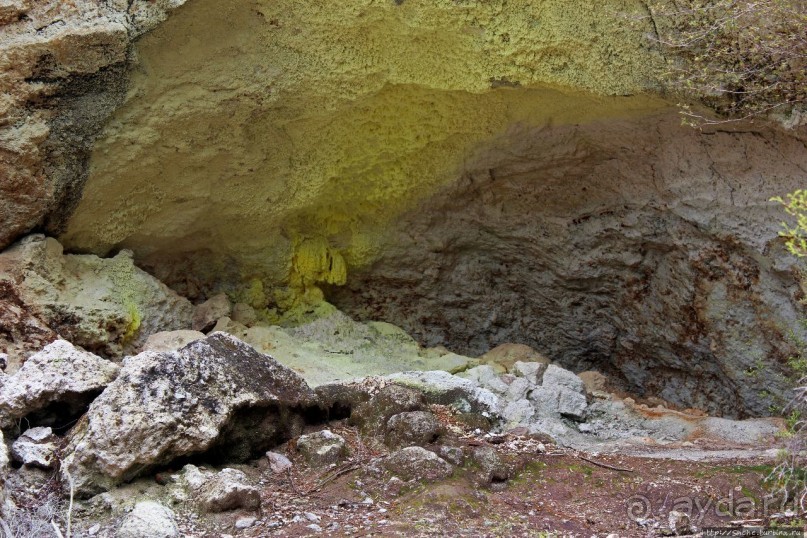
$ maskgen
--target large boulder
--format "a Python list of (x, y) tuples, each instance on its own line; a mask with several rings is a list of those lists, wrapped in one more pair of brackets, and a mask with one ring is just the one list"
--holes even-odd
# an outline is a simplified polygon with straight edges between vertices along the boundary
[[(69, 341), (101, 355), (115, 357), (138, 350), (150, 334), (160, 331), (190, 328), (193, 308), (188, 300), (181, 297), (150, 275), (134, 265), (131, 251), (122, 251), (113, 258), (104, 259), (91, 255), (64, 255), (61, 244), (54, 239), (34, 234), (24, 239), (0, 255), (0, 283), (13, 291), (20, 308)], [(8, 299), (0, 296), (0, 305)]]
[[(79, 349), (64, 340), (57, 340), (29, 358), (20, 370), (10, 376), (0, 376), (0, 429), (14, 426), (17, 420), (30, 415), (29, 422), (35, 425), (49, 425), (53, 415), (70, 416), (82, 412), (92, 399), (117, 377), (120, 367), (116, 364)], [(49, 407), (59, 407), (51, 413)]]
[(71, 433), (63, 468), (74, 477), (78, 491), (84, 494), (98, 492), (181, 457), (204, 453), (230, 460), (237, 458), (244, 459), (270, 448), (292, 435), (301, 422), (301, 412), (314, 404), (314, 393), (299, 375), (229, 335), (215, 333), (205, 339), (194, 342), (176, 352), (146, 352), (126, 359), (120, 375), (91, 406), (87, 414)]

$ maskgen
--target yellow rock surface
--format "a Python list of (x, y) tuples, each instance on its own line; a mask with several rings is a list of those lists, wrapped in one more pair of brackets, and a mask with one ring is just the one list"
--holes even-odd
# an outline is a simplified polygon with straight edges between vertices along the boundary
[(233, 267), (251, 305), (262, 298), (291, 309), (302, 295), (318, 301), (318, 284), (342, 285), (351, 267), (368, 265), (383, 248), (384, 224), (462, 174), (464, 159), (515, 124), (567, 124), (646, 113), (662, 104), (657, 98), (634, 95), (654, 86), (652, 71), (658, 59), (646, 37), (651, 25), (642, 21), (641, 1), (497, 0), (342, 0), (338, 2), (277, 0), (192, 0), (137, 44), (138, 68), (133, 74), (129, 95), (95, 147), (85, 194), (62, 239), (67, 247), (102, 254), (116, 248), (131, 248), (141, 262), (168, 265), (196, 258), (220, 279), (222, 266)]

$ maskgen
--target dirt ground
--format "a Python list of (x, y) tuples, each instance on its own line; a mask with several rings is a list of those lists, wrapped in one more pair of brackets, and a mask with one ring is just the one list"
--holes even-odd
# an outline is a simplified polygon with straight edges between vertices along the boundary
[[(669, 535), (669, 513), (674, 510), (689, 516), (692, 535), (705, 527), (804, 526), (804, 520), (792, 514), (797, 505), (790, 503), (783, 505), (768, 478), (775, 460), (760, 456), (759, 448), (717, 446), (705, 438), (678, 445), (636, 447), (632, 456), (580, 453), (521, 435), (487, 436), (466, 432), (454, 440), (468, 450), (485, 445), (492, 446), (511, 469), (509, 480), (487, 484), (473, 464), (467, 462), (449, 478), (434, 483), (402, 482), (377, 465), (384, 448), (373, 449), (363, 444), (354, 429), (339, 422), (328, 427), (348, 439), (353, 457), (341, 465), (322, 471), (311, 470), (302, 462), (291, 444), (277, 448), (295, 462), (292, 472), (274, 475), (263, 460), (239, 468), (257, 479), (264, 491), (261, 513), (227, 513), (205, 520), (182, 517), (182, 509), (177, 510), (188, 536), (210, 537), (319, 536), (342, 536), (593, 537), (640, 537)], [(250, 528), (237, 529), (234, 522), (244, 518), (257, 518)], [(658, 453), (675, 455), (677, 459), (651, 457)], [(694, 461), (681, 460), (691, 453)]]

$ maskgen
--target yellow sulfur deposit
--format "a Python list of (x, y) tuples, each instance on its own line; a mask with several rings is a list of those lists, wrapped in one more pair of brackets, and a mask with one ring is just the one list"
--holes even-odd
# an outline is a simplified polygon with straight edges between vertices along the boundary
[(319, 284), (343, 284), (351, 267), (366, 265), (383, 249), (384, 225), (462, 174), (464, 160), (515, 124), (569, 124), (644, 113), (663, 105), (658, 99), (634, 95), (653, 87), (652, 70), (659, 59), (646, 35), (652, 30), (639, 1), (497, 0), (232, 0), (192, 0), (136, 45), (138, 62), (127, 98), (96, 144), (84, 196), (62, 239), (69, 248), (104, 254), (113, 248), (131, 248), (141, 262), (169, 264), (190, 258), (216, 268), (234, 266), (251, 303), (266, 288), (287, 288), (279, 294), (303, 295)]

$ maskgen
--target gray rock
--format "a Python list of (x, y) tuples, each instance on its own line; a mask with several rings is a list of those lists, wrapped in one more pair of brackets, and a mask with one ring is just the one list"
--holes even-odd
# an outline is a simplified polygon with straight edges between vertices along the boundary
[(137, 502), (132, 512), (125, 516), (116, 534), (116, 538), (173, 538), (180, 535), (173, 511), (157, 502), (151, 501)]
[(286, 471), (292, 467), (292, 462), (285, 456), (276, 452), (268, 451), (266, 455), (270, 468), (273, 473), (278, 474)]
[(513, 427), (519, 425), (524, 425), (528, 424), (535, 413), (535, 409), (532, 403), (526, 399), (521, 399), (508, 403), (501, 413), (502, 418), (506, 421), (507, 427)]
[(530, 362), (518, 361), (514, 364), (513, 373), (526, 379), (533, 385), (538, 385), (542, 383), (544, 373), (548, 367), (548, 363), (538, 362)]
[(261, 503), (260, 491), (249, 483), (245, 474), (235, 469), (227, 468), (221, 471), (202, 485), (198, 497), (199, 505), (205, 512), (216, 513), (240, 509), (254, 510), (259, 508)]
[(542, 386), (547, 387), (552, 387), (557, 386), (566, 388), (571, 391), (581, 394), (585, 394), (585, 386), (582, 379), (572, 372), (556, 365), (549, 365), (544, 373), (542, 381)]
[(481, 365), (467, 370), (459, 375), (459, 376), (470, 380), (498, 395), (503, 395), (507, 392), (508, 386), (501, 378), (499, 372), (493, 367), (489, 365)]
[(36, 427), (28, 430), (12, 443), (11, 453), (13, 461), (25, 465), (47, 469), (52, 468), (56, 460), (57, 444), (58, 440), (49, 427)]
[(452, 464), (456, 466), (462, 466), (465, 461), (465, 453), (462, 448), (443, 445), (438, 448), (440, 457)]
[(452, 474), (453, 466), (432, 452), (420, 447), (407, 447), (393, 453), (384, 461), (383, 465), (388, 471), (405, 480), (434, 481), (446, 478)]
[(415, 445), (422, 446), (436, 442), (442, 432), (443, 428), (432, 412), (414, 411), (395, 415), (388, 420), (385, 441), (390, 448), (398, 448)]
[(228, 461), (245, 460), (257, 453), (261, 453), (297, 432), (303, 418), (295, 411), (314, 405), (314, 394), (298, 374), (232, 337), (221, 333), (216, 333), (175, 352), (147, 352), (126, 359), (120, 375), (93, 403), (85, 417), (70, 434), (63, 467), (75, 478), (77, 491), (83, 494), (96, 493), (181, 457), (206, 452), (213, 453)]
[(583, 419), (588, 404), (585, 396), (561, 386), (541, 386), (531, 392), (530, 398), (534, 403), (535, 408), (538, 413), (545, 416), (558, 415), (568, 416), (572, 418), (579, 419)]
[(426, 399), (420, 391), (396, 384), (391, 384), (384, 387), (367, 402), (357, 405), (351, 414), (351, 422), (358, 424), (364, 434), (378, 434), (384, 432), (388, 421), (392, 416), (400, 413), (421, 410), (427, 405)]
[(472, 452), (471, 457), (473, 461), (479, 468), (479, 476), (484, 483), (501, 482), (507, 480), (510, 475), (510, 471), (507, 465), (501, 459), (495, 449), (491, 447), (484, 446), (475, 448)]
[(500, 405), (499, 398), (490, 390), (480, 387), (478, 383), (443, 371), (429, 371), (425, 372), (404, 372), (391, 375), (386, 377), (388, 380), (414, 388), (422, 392), (428, 403), (447, 405), (462, 413), (480, 413), (484, 415), (489, 415), (498, 413)]
[(142, 348), (142, 351), (153, 351), (157, 352), (172, 351), (178, 350), (192, 342), (206, 338), (205, 334), (199, 331), (187, 330), (178, 330), (176, 331), (164, 331), (155, 333), (149, 336)]
[(192, 328), (196, 331), (206, 332), (211, 330), (219, 319), (223, 317), (229, 317), (232, 309), (231, 304), (226, 294), (221, 293), (214, 296), (203, 303), (194, 307), (192, 324)]
[(342, 460), (348, 455), (348, 451), (346, 443), (343, 437), (333, 433), (329, 430), (323, 430), (310, 434), (301, 436), (297, 442), (297, 448), (303, 456), (307, 463), (313, 467), (321, 467), (337, 463)]
[(94, 394), (101, 391), (116, 378), (120, 369), (118, 365), (87, 352), (78, 349), (65, 340), (57, 340), (29, 358), (22, 367), (14, 375), (0, 377), (0, 428), (8, 428), (14, 425), (16, 420), (46, 408), (50, 404), (57, 402), (65, 408), (74, 407), (78, 409), (87, 404)]
[(536, 385), (523, 377), (517, 377), (510, 382), (506, 391), (503, 397), (506, 401), (517, 401), (526, 398), (529, 391)]

